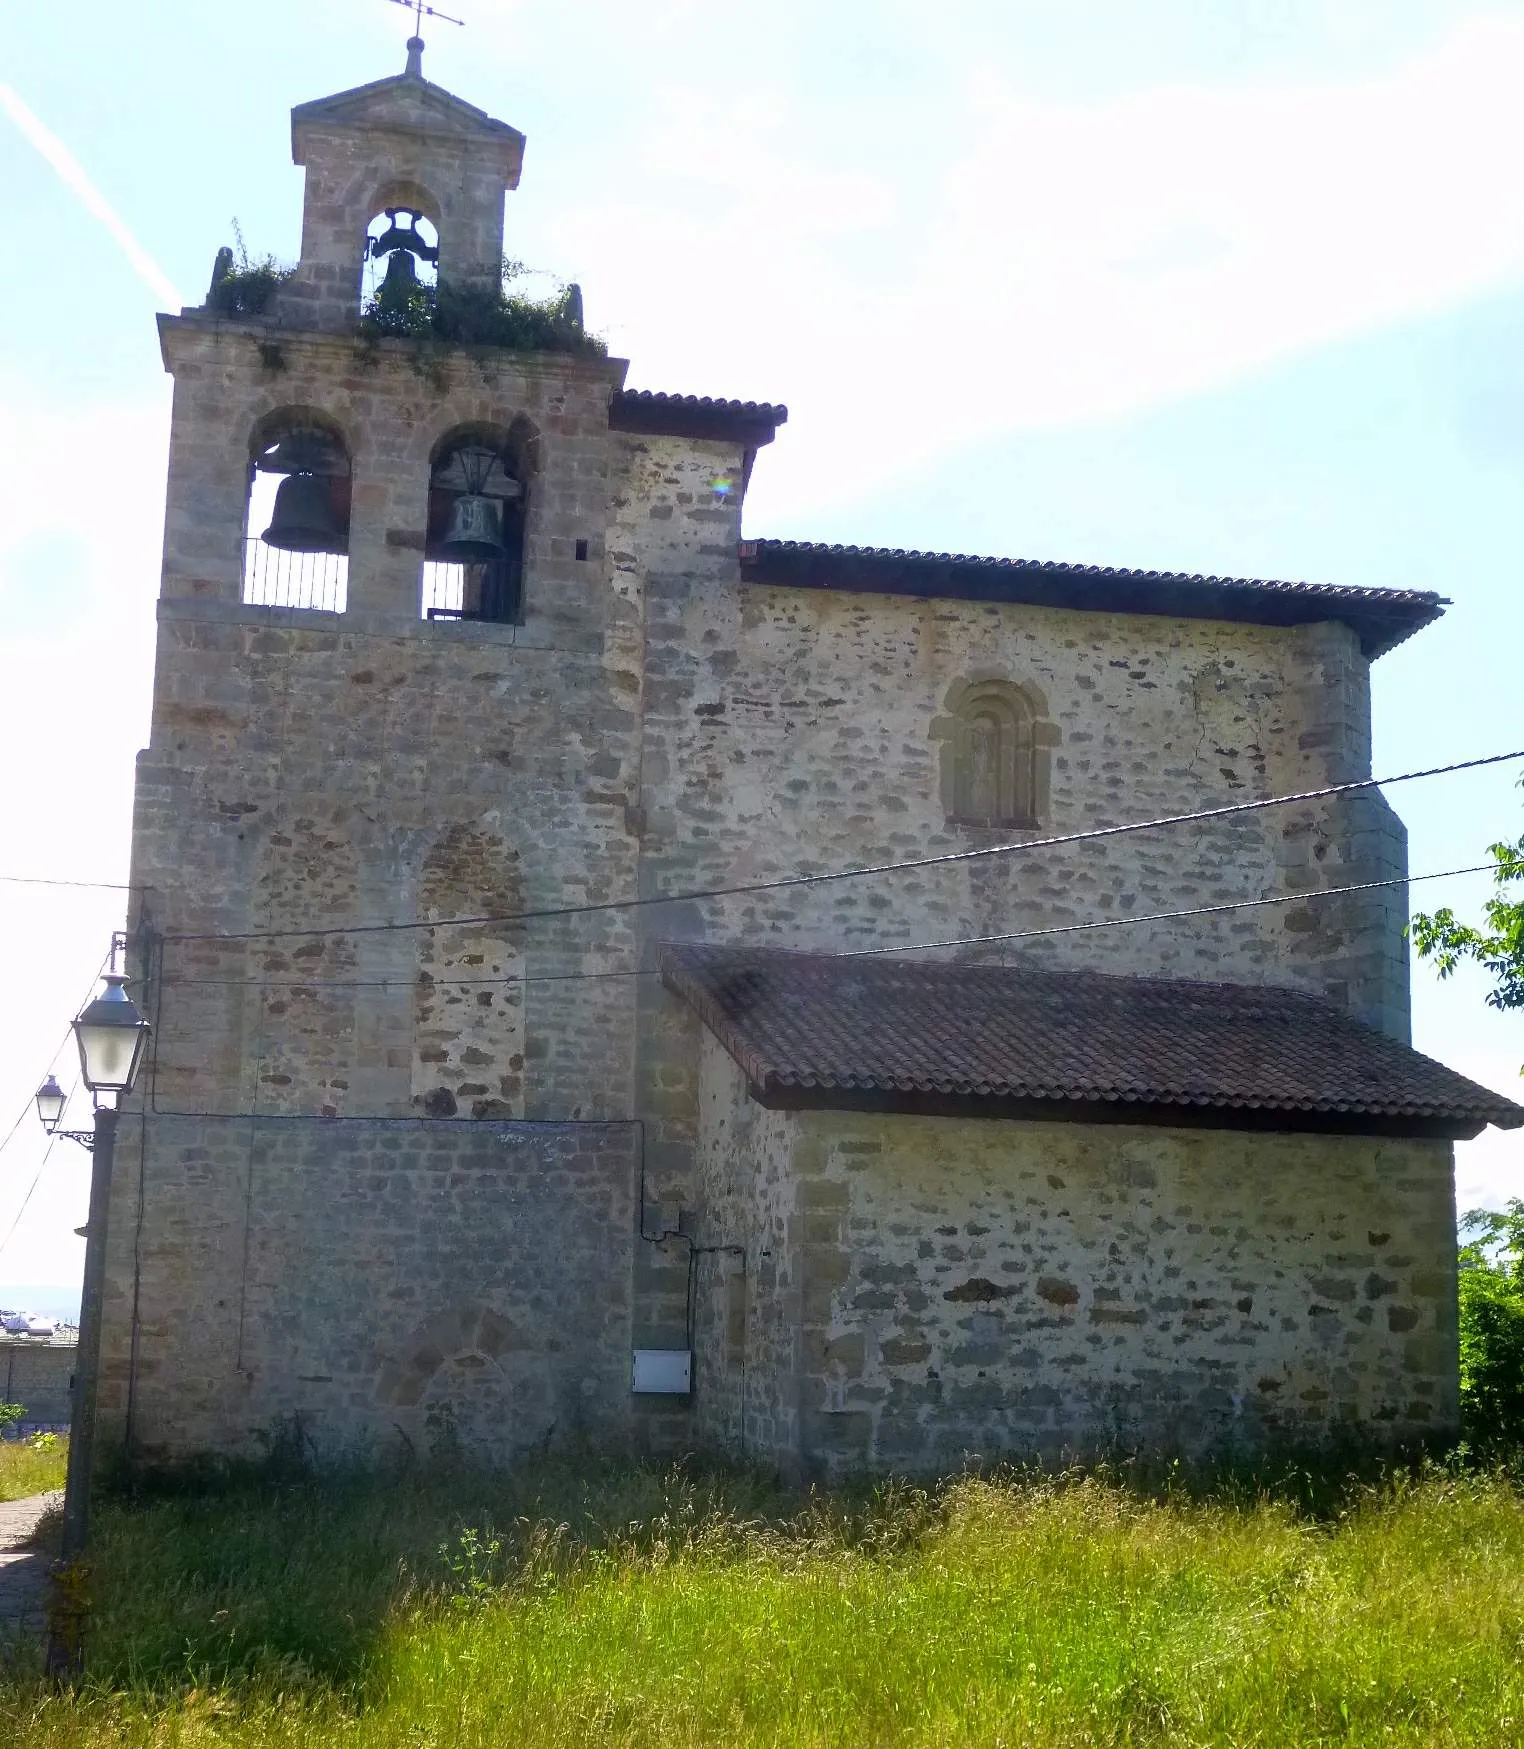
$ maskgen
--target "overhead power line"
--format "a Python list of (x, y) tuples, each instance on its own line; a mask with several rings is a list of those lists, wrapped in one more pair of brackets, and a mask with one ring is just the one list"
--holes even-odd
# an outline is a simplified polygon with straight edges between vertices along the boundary
[[(1006, 933), (946, 938), (935, 941), (841, 950), (840, 957), (863, 957), (917, 952), (935, 948), (998, 943), (1224, 913), (1265, 906), (1289, 904), (1493, 871), (1497, 865), (1490, 863), (1419, 874), (1194, 907), (1077, 922)], [(271, 981), (266, 978), (211, 978), (165, 974), (161, 980), (161, 987), (259, 988), (266, 991), (309, 991), (331, 989), (419, 989), (418, 975), (397, 978)], [(430, 977), (423, 987), (429, 990), (465, 987), (502, 987), (659, 976), (656, 970), (621, 968), (603, 971), (553, 974), (512, 974), (444, 979)]]
[(666, 893), (502, 913), (429, 920), (410, 919), (303, 928), (171, 933), (164, 936), (166, 942), (233, 942), (272, 939), (301, 939), (551, 920), (769, 892), (964, 863), (990, 858), (1105, 840), (1129, 834), (1231, 818), (1279, 807), (1319, 801), (1380, 787), (1500, 764), (1524, 758), (1523, 749), (1377, 778), (1357, 780), (1299, 792), (1040, 838), (823, 872), (801, 874)]
[(120, 891), (132, 891), (136, 889), (133, 883), (121, 883), (87, 880), (11, 875), (0, 875), (0, 884)]
[(1418, 882), (1493, 871), (1495, 863), (1386, 879), (1202, 906), (1131, 915), (1123, 918), (1091, 920), (1027, 930), (944, 939), (896, 946), (844, 950), (842, 958), (917, 952), (941, 947), (992, 944), (1146, 923), (1191, 918), (1414, 884)]

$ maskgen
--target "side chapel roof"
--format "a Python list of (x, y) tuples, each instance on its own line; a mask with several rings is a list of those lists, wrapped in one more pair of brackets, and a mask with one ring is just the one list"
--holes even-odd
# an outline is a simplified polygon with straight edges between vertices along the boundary
[(1327, 1002), (1286, 989), (996, 966), (686, 945), (662, 949), (663, 982), (691, 1006), (745, 1073), (752, 1097), (770, 1108), (864, 1109), (935, 1114), (1469, 1139), (1490, 1123), (1506, 1129), (1524, 1126), (1524, 1108), (1348, 1016)]

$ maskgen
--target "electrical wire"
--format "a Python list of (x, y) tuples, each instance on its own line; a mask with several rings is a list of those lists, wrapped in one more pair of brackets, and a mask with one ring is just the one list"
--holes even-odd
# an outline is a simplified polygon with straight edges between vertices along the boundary
[(1328, 888), (1309, 889), (1303, 892), (1108, 919), (1084, 921), (1029, 930), (953, 938), (895, 946), (843, 950), (841, 958), (917, 952), (942, 947), (991, 944), (1137, 924), (1219, 914), (1260, 907), (1408, 885), (1421, 881), (1442, 879), (1490, 871), (1497, 865), (1487, 864)]
[(6, 1235), (0, 1242), (0, 1255), (2, 1255), (18, 1229), (22, 1218), (40, 1182), (54, 1148), (60, 1138), (56, 1132), (50, 1136), (36, 1172)]
[(136, 884), (44, 877), (31, 877), (15, 875), (0, 875), (0, 884), (123, 891), (138, 891)]
[(277, 939), (303, 939), (550, 920), (768, 892), (963, 863), (994, 857), (1103, 840), (1137, 832), (1235, 817), (1276, 807), (1319, 801), (1370, 789), (1524, 759), (1523, 749), (1393, 775), (1347, 782), (1294, 793), (1040, 838), (810, 874), (803, 874), (668, 893), (504, 913), (431, 920), (383, 921), (334, 926), (231, 932), (181, 932), (165, 934), (165, 941), (214, 943)]
[[(1359, 892), (1409, 886), (1422, 882), (1492, 872), (1496, 865), (1489, 863), (1426, 873), (1180, 909), (1063, 924), (1007, 933), (947, 938), (934, 941), (839, 950), (839, 958), (919, 952), (930, 949), (1020, 940), (1232, 912), (1251, 908), (1294, 903)], [(221, 979), (167, 974), (160, 979), (160, 987), (258, 988), (270, 991), (310, 991), (326, 989), (419, 989), (420, 981), (415, 977), (357, 980), (308, 980), (274, 983), (262, 978)], [(556, 974), (513, 974), (455, 979), (429, 978), (424, 990), (486, 986), (497, 988), (549, 983), (656, 977), (659, 971), (621, 968), (606, 971)]]

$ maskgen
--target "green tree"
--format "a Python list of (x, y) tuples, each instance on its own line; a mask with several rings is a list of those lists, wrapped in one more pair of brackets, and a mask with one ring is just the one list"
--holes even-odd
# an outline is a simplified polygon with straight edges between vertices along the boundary
[(1477, 961), (1494, 979), (1486, 1000), (1498, 1010), (1524, 1009), (1524, 889), (1511, 896), (1510, 888), (1524, 881), (1524, 836), (1516, 842), (1497, 842), (1488, 848), (1494, 862), (1495, 891), (1484, 907), (1485, 924), (1480, 928), (1460, 922), (1449, 907), (1414, 915), (1410, 928), (1411, 939), (1420, 958), (1432, 960), (1441, 978), (1450, 976), (1462, 961)]
[(1459, 1253), (1460, 1379), (1462, 1422), (1466, 1438), (1473, 1448), (1490, 1455), (1517, 1455), (1524, 1451), (1524, 1200), (1512, 1198), (1503, 1212), (1472, 1210), (1460, 1224), (1469, 1239)]

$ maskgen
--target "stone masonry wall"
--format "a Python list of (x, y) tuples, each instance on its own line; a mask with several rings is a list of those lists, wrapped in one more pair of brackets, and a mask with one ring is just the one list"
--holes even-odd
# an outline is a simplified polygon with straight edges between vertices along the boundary
[[(830, 1475), (868, 1466), (925, 1471), (1000, 1452), (1052, 1457), (1120, 1445), (1194, 1454), (1351, 1437), (1371, 1447), (1449, 1436), (1457, 1431), (1454, 1219), (1448, 1142), (824, 1113), (767, 1114), (748, 1101), (741, 1072), (712, 1040), (704, 1058), (702, 1162), (710, 1196), (703, 1243), (743, 1243), (752, 1280), (745, 1451)], [(713, 1438), (741, 1447), (738, 1389), (726, 1380), (726, 1308), (713, 1284), (701, 1303), (698, 1419)], [(796, 1392), (797, 1430), (785, 1406)]]
[(144, 1451), (256, 1451), (262, 1437), (294, 1418), (319, 1448), (404, 1442), (419, 1454), (452, 1438), (503, 1460), (572, 1439), (616, 1444), (628, 1437), (629, 1259), (637, 1167), (636, 1135), (631, 1125), (537, 1125), (475, 1121), (168, 1118), (123, 1118), (109, 1242), (101, 1401), (106, 1439), (132, 1431)]
[[(617, 365), (457, 353), (425, 373), (405, 347), (364, 351), (353, 340), (281, 333), (275, 370), (252, 329), (189, 317), (164, 326), (176, 396), (153, 736), (139, 767), (134, 864), (144, 915), (167, 937), (157, 992), (156, 1098), (165, 1110), (333, 1115), (630, 1116), (633, 978), (635, 948), (631, 920), (616, 912), (515, 927), (342, 933), (345, 923), (417, 922), (618, 900), (636, 890), (639, 696), (629, 624), (637, 611), (607, 585), (604, 533), (609, 473), (606, 399)], [(312, 407), (348, 436), (354, 471), (349, 611), (339, 614), (248, 606), (239, 601), (239, 558), (250, 436), (279, 406)], [(429, 453), (445, 432), (474, 421), (506, 427), (527, 419), (535, 434), (523, 625), (425, 623), (418, 614)]]
[[(1228, 805), (1370, 775), (1367, 667), (1349, 630), (1333, 624), (1295, 629), (745, 585), (728, 579), (655, 574), (648, 579), (648, 655), (642, 760), (642, 881), (675, 889), (751, 881), (991, 845)], [(1375, 794), (1021, 855), (710, 902), (663, 927), (748, 943), (832, 949), (916, 943), (1304, 892), (1400, 873), (1405, 852), (1401, 825)], [(1352, 897), (1014, 943), (1005, 951), (1115, 972), (1290, 984), (1329, 996), (1370, 1021), (1406, 1035), (1403, 945), (1385, 902)], [(947, 700), (965, 681), (999, 679), (1032, 689), (1047, 702), (1051, 768), (1049, 807), (1034, 831), (950, 824), (941, 783), (941, 723)]]

